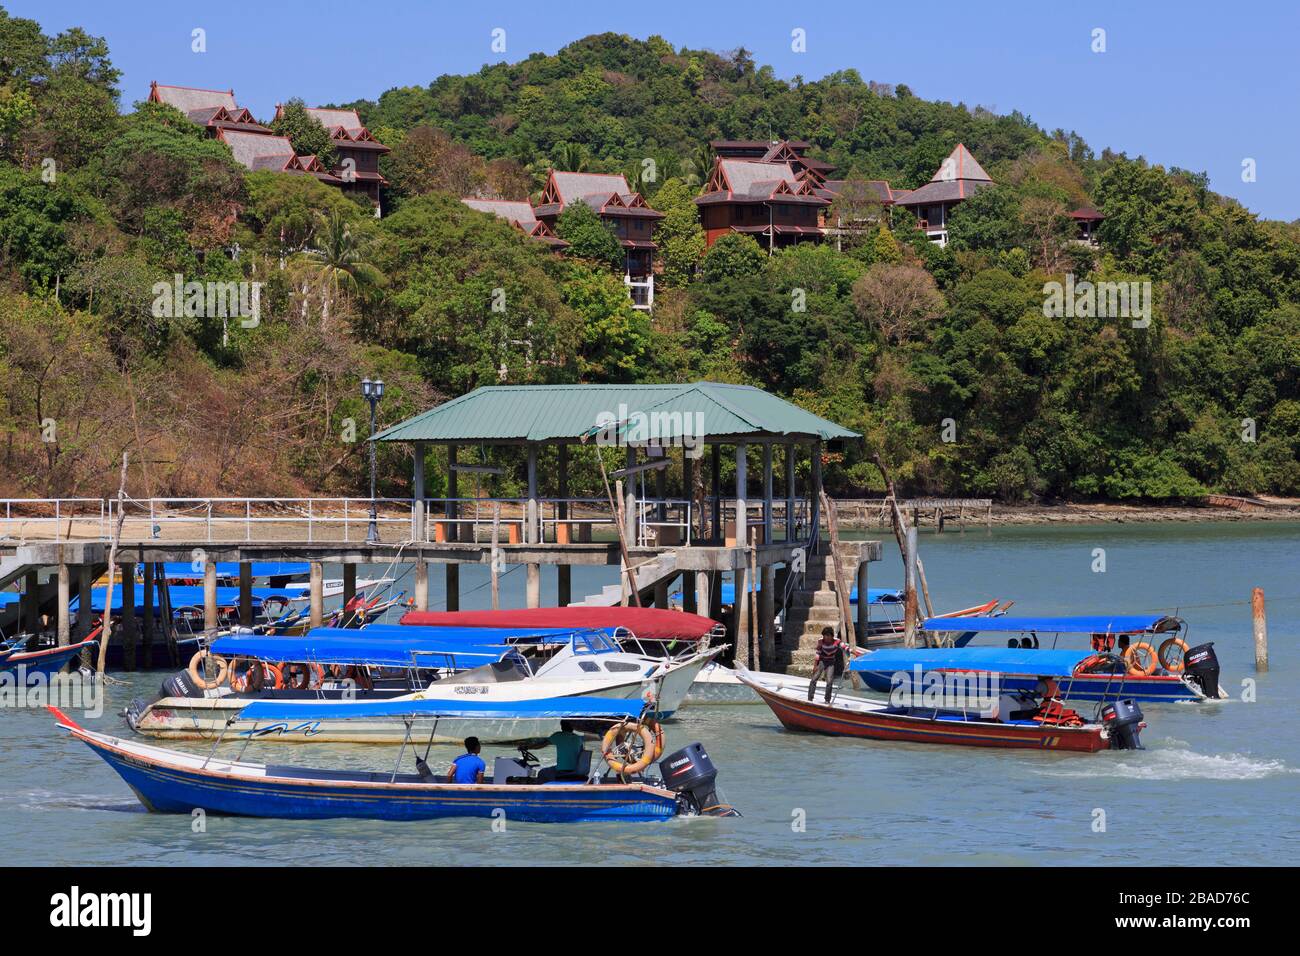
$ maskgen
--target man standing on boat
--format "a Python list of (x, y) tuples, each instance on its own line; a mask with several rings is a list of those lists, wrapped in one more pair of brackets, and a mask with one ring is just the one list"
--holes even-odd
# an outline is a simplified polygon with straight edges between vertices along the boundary
[(467, 752), (454, 760), (448, 775), (448, 783), (457, 783), (474, 784), (482, 782), (486, 767), (485, 763), (479, 755), (481, 747), (478, 737), (470, 736), (464, 742)]
[(809, 682), (807, 700), (812, 701), (815, 695), (817, 680), (824, 675), (826, 681), (825, 702), (830, 704), (832, 696), (834, 679), (843, 674), (845, 644), (835, 636), (834, 629), (828, 626), (823, 628), (821, 638), (815, 648), (817, 657), (815, 666)]

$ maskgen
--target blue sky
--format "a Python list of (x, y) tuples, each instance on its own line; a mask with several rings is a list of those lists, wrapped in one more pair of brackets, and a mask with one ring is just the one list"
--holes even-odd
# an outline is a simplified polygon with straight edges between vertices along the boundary
[[(234, 89), (240, 104), (269, 119), (275, 103), (297, 95), (312, 103), (376, 97), (391, 86), (424, 85), (440, 74), (473, 72), (490, 62), (552, 51), (581, 36), (604, 31), (663, 36), (674, 46), (726, 50), (743, 45), (782, 76), (815, 78), (844, 67), (856, 68), (865, 79), (907, 84), (920, 96), (1025, 113), (1045, 129), (1074, 128), (1098, 151), (1106, 146), (1157, 162), (1210, 173), (1212, 186), (1266, 217), (1300, 219), (1300, 192), (1290, 166), (1300, 152), (1300, 5), (1292, 0), (1266, 0), (1228, 5), (1187, 0), (1177, 3), (947, 2), (901, 3), (696, 0), (451, 3), (409, 0), (357, 2), (277, 0), (176, 3), (157, 0), (0, 0), (12, 15), (37, 19), (49, 34), (76, 24), (107, 38), (122, 78), (123, 106), (146, 97), (150, 81)], [(191, 30), (206, 29), (207, 53), (191, 52)], [(507, 53), (491, 52), (491, 31), (506, 30)], [(791, 30), (806, 30), (807, 51), (791, 51)], [(1091, 52), (1093, 29), (1105, 29), (1106, 53)], [(1242, 182), (1242, 161), (1256, 160), (1257, 181)]]

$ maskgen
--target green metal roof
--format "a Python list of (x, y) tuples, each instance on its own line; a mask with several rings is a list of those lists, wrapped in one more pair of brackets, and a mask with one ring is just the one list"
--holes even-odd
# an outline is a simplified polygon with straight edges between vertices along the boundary
[(795, 437), (829, 439), (856, 438), (860, 435), (759, 389), (749, 386), (704, 382), (680, 384), (632, 385), (598, 385), (590, 384), (481, 387), (380, 432), (374, 438), (381, 441), (461, 443), (563, 442), (577, 440), (602, 424), (625, 422), (630, 441), (637, 442), (636, 423), (640, 415), (653, 420), (657, 440), (704, 434), (709, 439)]

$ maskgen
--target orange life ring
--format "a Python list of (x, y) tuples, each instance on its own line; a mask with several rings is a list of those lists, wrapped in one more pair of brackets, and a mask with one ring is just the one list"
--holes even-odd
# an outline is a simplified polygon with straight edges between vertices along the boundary
[(231, 661), (229, 673), (229, 680), (232, 691), (243, 692), (247, 690), (260, 691), (264, 687), (266, 674), (262, 662), (251, 658), (236, 658)]
[[(1145, 642), (1136, 642), (1126, 649), (1123, 656), (1128, 666), (1129, 674), (1135, 676), (1148, 676), (1154, 673), (1157, 665), (1157, 653), (1151, 645)], [(1143, 655), (1145, 660), (1139, 660), (1139, 655)]]
[(267, 662), (263, 662), (264, 677), (269, 677), (272, 681), (272, 689), (278, 690), (284, 689), (285, 685), (283, 675), (282, 665), (279, 665)]
[[(1160, 664), (1168, 671), (1173, 674), (1183, 673), (1185, 666), (1184, 657), (1189, 649), (1187, 643), (1180, 638), (1175, 636), (1164, 641), (1160, 646), (1158, 656)], [(1181, 653), (1177, 660), (1172, 660), (1168, 652), (1176, 647), (1180, 649)]]
[(374, 685), (373, 681), (366, 666), (351, 666), (347, 668), (346, 674), (347, 678), (353, 681), (357, 687), (363, 690), (372, 690)]
[[(649, 725), (625, 720), (611, 728), (603, 737), (601, 753), (609, 767), (615, 774), (626, 775), (638, 773), (650, 765), (655, 758), (657, 742), (655, 730)], [(643, 751), (640, 759), (632, 762), (620, 761), (614, 756), (616, 749), (622, 747), (625, 740), (634, 735), (639, 736), (643, 743)]]
[[(227, 679), (229, 672), (229, 666), (225, 659), (217, 655), (211, 655), (205, 650), (200, 650), (194, 654), (189, 663), (188, 674), (197, 686), (205, 690), (220, 687)], [(217, 674), (215, 678), (209, 679), (205, 676), (206, 668), (200, 669), (204, 662), (209, 656), (215, 662), (217, 669)]]

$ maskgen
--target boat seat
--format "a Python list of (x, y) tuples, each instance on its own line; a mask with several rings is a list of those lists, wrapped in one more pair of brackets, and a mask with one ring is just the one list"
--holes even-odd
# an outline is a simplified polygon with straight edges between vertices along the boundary
[(592, 751), (583, 748), (580, 753), (574, 770), (560, 773), (557, 767), (553, 766), (541, 768), (537, 778), (539, 782), (586, 782), (590, 775), (592, 759)]

